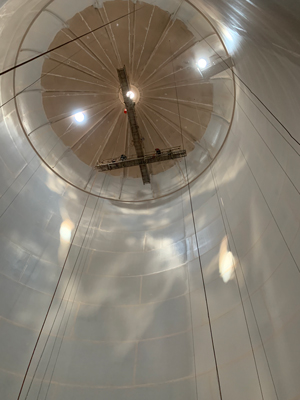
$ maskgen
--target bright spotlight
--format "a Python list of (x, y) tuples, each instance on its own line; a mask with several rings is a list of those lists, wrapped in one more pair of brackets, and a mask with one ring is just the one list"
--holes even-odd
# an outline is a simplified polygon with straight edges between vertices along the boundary
[(79, 122), (79, 123), (84, 121), (85, 117), (83, 113), (84, 112), (79, 112), (75, 114), (74, 117), (77, 122)]
[(204, 59), (200, 59), (197, 61), (197, 65), (200, 69), (204, 69), (207, 65), (207, 61)]
[(130, 98), (131, 100), (134, 99), (135, 96), (133, 92), (132, 91), (128, 91), (130, 92), (127, 92), (126, 96)]

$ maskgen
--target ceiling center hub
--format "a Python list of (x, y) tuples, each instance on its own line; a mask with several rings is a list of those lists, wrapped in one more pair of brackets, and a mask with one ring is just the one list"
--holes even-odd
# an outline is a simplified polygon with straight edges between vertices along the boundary
[[(139, 90), (136, 86), (131, 84), (130, 86), (130, 90), (127, 94), (129, 98), (131, 98), (134, 103), (137, 105), (140, 99), (140, 94)], [(119, 100), (120, 100), (123, 105), (124, 103), (123, 95), (122, 93), (122, 89), (120, 89), (119, 94)]]

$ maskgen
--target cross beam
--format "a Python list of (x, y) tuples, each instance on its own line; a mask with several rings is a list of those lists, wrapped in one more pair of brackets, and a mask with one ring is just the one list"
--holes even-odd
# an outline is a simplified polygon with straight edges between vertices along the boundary
[[(137, 119), (135, 109), (135, 103), (126, 95), (130, 90), (130, 86), (125, 66), (121, 69), (117, 70), (122, 92), (124, 101), (127, 111), (128, 118), (133, 140), (134, 145), (138, 159), (143, 159), (144, 155), (144, 149), (143, 151), (141, 136), (139, 131), (139, 127), (137, 123)], [(139, 163), (140, 168), (143, 181), (143, 184), (150, 183), (150, 177), (148, 169), (146, 163)]]
[(234, 66), (233, 61), (231, 57), (229, 57), (225, 59), (220, 61), (217, 63), (201, 71), (201, 73), (204, 79), (209, 79), (218, 74)]
[(99, 171), (107, 171), (130, 167), (135, 166), (139, 166), (143, 165), (145, 166), (148, 164), (165, 161), (181, 158), (187, 156), (186, 150), (181, 150), (180, 147), (170, 148), (172, 149), (161, 150), (161, 154), (152, 153), (146, 154), (142, 157), (130, 157), (125, 160), (113, 160), (98, 162), (95, 169)]

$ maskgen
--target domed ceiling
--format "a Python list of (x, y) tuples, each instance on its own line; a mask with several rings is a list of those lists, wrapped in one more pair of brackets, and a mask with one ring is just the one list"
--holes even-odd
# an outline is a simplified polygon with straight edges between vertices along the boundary
[[(117, 69), (125, 66), (135, 99), (137, 119), (145, 153), (154, 152), (155, 148), (163, 149), (179, 146), (188, 152), (187, 163), (190, 170), (189, 175), (192, 180), (201, 173), (213, 159), (226, 137), (232, 116), (233, 106), (230, 93), (233, 78), (227, 73), (213, 79), (203, 79), (197, 65), (198, 60), (204, 57), (211, 64), (216, 57), (214, 49), (225, 54), (225, 50), (219, 37), (206, 19), (186, 1), (166, 1), (165, 10), (149, 3), (117, 0), (93, 3), (75, 13), (69, 10), (70, 1), (52, 1), (36, 19), (23, 41), (20, 52), (21, 56), (32, 49), (32, 40), (38, 43), (39, 39), (34, 37), (35, 25), (55, 22), (55, 34), (51, 36), (44, 27), (48, 43), (47, 48), (51, 49), (91, 31), (95, 31), (50, 53), (43, 59), (40, 69), (40, 108), (45, 116), (46, 122), (38, 124), (28, 120), (29, 113), (20, 112), (24, 107), (25, 95), (18, 99), (20, 119), (28, 137), (38, 153), (44, 154), (45, 136), (56, 134), (56, 140), (52, 139), (55, 145), (43, 159), (52, 169), (66, 180), (82, 189), (87, 189), (97, 161), (111, 160), (123, 154), (130, 156), (136, 155), (118, 78)], [(99, 188), (103, 183), (105, 175), (109, 175), (110, 187), (118, 185), (118, 196), (112, 193), (111, 188), (101, 193), (105, 197), (132, 200), (136, 198), (136, 189), (140, 192), (138, 197), (148, 199), (171, 193), (186, 185), (187, 181), (184, 170), (184, 161), (180, 159), (155, 163), (148, 166), (153, 182), (150, 189), (142, 188), (140, 170), (137, 166), (114, 171), (98, 173), (94, 192), (101, 196)], [(45, 45), (46, 40), (42, 37), (41, 42)], [(134, 178), (140, 183), (132, 183)], [(66, 18), (71, 12), (72, 18)]]
[[(211, 82), (199, 82), (199, 71), (189, 66), (190, 60), (195, 59), (200, 45), (197, 39), (180, 20), (174, 20), (170, 24), (169, 13), (155, 6), (142, 2), (137, 8), (143, 7), (139, 11), (119, 20), (104, 28), (80, 40), (58, 50), (44, 63), (43, 74), (57, 66), (57, 61), (62, 61), (81, 49), (69, 62), (42, 78), (44, 108), (49, 121), (62, 115), (62, 120), (52, 124), (52, 128), (65, 144), (87, 165), (94, 167), (98, 159), (102, 160), (116, 158), (122, 154), (135, 155), (127, 116), (124, 112), (123, 98), (119, 96), (120, 86), (116, 69), (125, 66), (135, 93), (140, 95), (136, 111), (145, 153), (150, 152), (157, 148), (165, 148), (183, 145), (179, 119), (177, 97), (179, 102), (186, 150), (191, 151), (204, 133), (211, 117), (213, 92)], [(76, 14), (56, 36), (49, 48), (53, 48), (64, 42), (128, 13), (138, 6), (134, 3), (115, 0), (104, 2), (101, 8), (91, 6)], [(173, 166), (176, 160), (150, 165), (151, 173), (156, 174)], [(85, 123), (77, 124), (72, 117), (74, 110), (82, 110), (85, 115)], [(141, 178), (139, 167), (130, 167), (127, 172), (129, 176)], [(123, 169), (110, 173), (123, 174)], [(176, 76), (177, 91), (175, 86), (174, 72)]]

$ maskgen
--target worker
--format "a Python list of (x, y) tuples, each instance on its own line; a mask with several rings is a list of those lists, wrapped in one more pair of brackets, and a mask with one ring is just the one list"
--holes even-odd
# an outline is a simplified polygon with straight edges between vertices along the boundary
[(161, 155), (161, 150), (158, 148), (155, 149), (156, 155)]
[(120, 156), (120, 160), (123, 161), (127, 160), (127, 156), (123, 154)]

